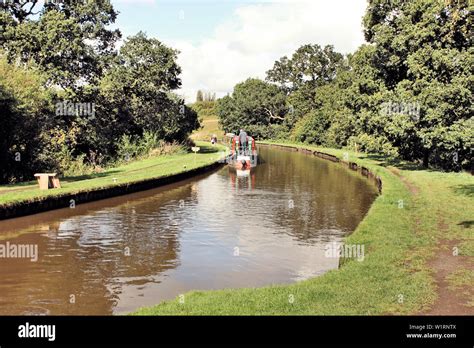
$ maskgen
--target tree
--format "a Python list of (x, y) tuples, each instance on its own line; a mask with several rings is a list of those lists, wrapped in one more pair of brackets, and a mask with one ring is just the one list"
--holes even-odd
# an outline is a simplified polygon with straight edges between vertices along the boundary
[(200, 89), (199, 91), (198, 89), (196, 99), (197, 102), (201, 102), (204, 101), (203, 93)]
[[(184, 105), (184, 101), (171, 92), (181, 86), (181, 81), (179, 77), (181, 70), (176, 61), (178, 52), (166, 46), (156, 39), (147, 37), (142, 31), (136, 35), (127, 39), (121, 49), (117, 63), (113, 66), (103, 80), (100, 89), (102, 101), (106, 107), (98, 110), (99, 115), (103, 112), (100, 118), (106, 120), (113, 116), (117, 121), (118, 125), (111, 123), (103, 125), (113, 133), (136, 135), (141, 136), (145, 130), (157, 135), (159, 139), (183, 141), (192, 130), (198, 127), (197, 114)], [(109, 135), (108, 139), (117, 137)], [(109, 115), (115, 112), (115, 116)]]
[[(116, 159), (120, 145), (117, 141), (125, 136), (139, 144), (142, 137), (149, 145), (156, 141), (185, 141), (190, 132), (199, 126), (197, 114), (185, 105), (183, 100), (172, 92), (181, 86), (180, 69), (176, 62), (178, 51), (165, 46), (159, 40), (147, 38), (145, 34), (140, 33), (127, 39), (118, 53), (115, 49), (115, 41), (121, 33), (107, 28), (115, 20), (116, 14), (109, 0), (49, 3), (35, 12), (37, 1), (5, 4), (6, 11), (0, 11), (0, 107), (5, 127), (0, 132), (0, 144), (2, 167), (0, 171), (0, 181), (31, 179), (32, 171), (53, 171), (74, 173), (78, 167), (82, 172), (86, 161), (93, 163), (100, 153), (101, 165)], [(88, 104), (89, 111), (94, 110), (92, 114), (84, 115), (80, 113), (54, 114), (55, 106), (60, 102)], [(22, 161), (11, 160), (18, 152)]]
[(0, 130), (0, 183), (7, 183), (14, 180), (31, 179), (34, 171), (42, 166), (39, 155), (42, 148), (41, 135), (52, 122), (51, 93), (43, 87), (44, 77), (33, 66), (23, 67), (16, 67), (7, 63), (6, 59), (0, 55), (0, 118), (2, 126)]
[(196, 98), (196, 102), (212, 102), (216, 101), (216, 95), (215, 93), (207, 92), (203, 92), (202, 90), (198, 90)]
[(41, 7), (39, 1), (34, 0), (30, 2), (6, 3), (4, 11), (0, 11), (0, 47), (5, 50), (10, 62), (18, 60), (25, 62), (32, 60), (36, 62), (49, 78), (49, 85), (60, 86), (78, 93), (85, 82), (90, 83), (97, 83), (115, 55), (115, 43), (120, 37), (120, 31), (107, 28), (115, 21), (117, 14), (109, 0), (89, 1), (78, 1), (50, 2)]
[(257, 126), (268, 127), (270, 124), (281, 123), (287, 111), (285, 96), (277, 86), (258, 79), (250, 78), (243, 82), (236, 85), (231, 96), (224, 97), (218, 101), (218, 114), (220, 119), (220, 123), (225, 131), (235, 131), (240, 128), (249, 128), (249, 126)]
[(399, 104), (419, 103), (420, 109), (415, 125), (406, 115), (395, 114), (385, 129), (387, 136), (394, 146), (398, 147), (403, 157), (409, 159), (422, 159), (426, 167), (430, 163), (447, 168), (457, 168), (468, 163), (472, 144), (473, 84), (474, 50), (472, 46), (472, 9), (467, 0), (459, 0), (430, 2), (421, 0), (389, 2), (381, 0), (371, 0), (364, 19), (366, 39), (375, 46), (375, 55), (374, 66), (378, 69), (378, 74), (392, 94), (393, 101)]
[(285, 92), (290, 93), (306, 85), (313, 89), (330, 82), (336, 77), (336, 72), (343, 62), (343, 55), (335, 51), (333, 46), (328, 45), (323, 48), (315, 43), (314, 45), (306, 44), (297, 49), (290, 59), (285, 56), (275, 63), (273, 68), (267, 72), (267, 81), (273, 82), (279, 85)]
[(216, 99), (216, 95), (215, 93), (207, 92), (204, 95), (204, 96), (203, 100), (209, 102), (214, 102)]
[(347, 69), (347, 65), (342, 54), (334, 51), (333, 46), (327, 46), (323, 48), (316, 44), (314, 45), (307, 44), (302, 46), (295, 51), (291, 58), (283, 57), (278, 61), (276, 61), (273, 68), (267, 72), (267, 76), (266, 80), (277, 84), (288, 96), (287, 100), (290, 111), (285, 120), (285, 124), (287, 128), (293, 128), (298, 121), (305, 115), (314, 110), (316, 106), (314, 101), (316, 93), (316, 89), (329, 83), (335, 79), (339, 70)]

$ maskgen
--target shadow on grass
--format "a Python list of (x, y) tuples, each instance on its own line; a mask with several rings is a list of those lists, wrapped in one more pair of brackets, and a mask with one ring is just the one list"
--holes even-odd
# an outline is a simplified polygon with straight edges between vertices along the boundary
[(384, 167), (392, 166), (402, 170), (413, 171), (420, 171), (448, 173), (452, 173), (467, 172), (466, 168), (456, 168), (449, 170), (434, 166), (425, 167), (421, 162), (411, 162), (404, 160), (390, 158), (383, 155), (375, 154), (367, 154), (364, 158), (365, 158), (380, 162), (378, 164)]
[(452, 187), (451, 187), (454, 191), (456, 194), (465, 195), (469, 197), (474, 197), (474, 185), (470, 184), (461, 184), (463, 185), (459, 185)]
[(383, 155), (373, 154), (367, 154), (366, 158), (369, 159), (380, 162), (379, 165), (386, 167), (390, 166), (395, 167), (402, 170), (415, 171), (421, 170), (430, 171), (435, 171), (435, 169), (426, 168), (421, 163), (403, 161), (398, 159), (394, 159), (387, 157)]
[(62, 180), (66, 182), (73, 182), (87, 180), (105, 177), (115, 174), (120, 173), (125, 171), (116, 169), (115, 170), (111, 170), (103, 173), (98, 173), (85, 175), (68, 177), (63, 178)]
[(6, 184), (0, 186), (0, 190), (7, 190), (16, 188), (20, 188), (37, 184), (37, 181), (35, 180), (30, 180), (32, 181), (20, 182), (16, 183)]
[(456, 225), (460, 226), (463, 226), (465, 228), (470, 228), (474, 225), (474, 221), (472, 220), (468, 221), (465, 221), (461, 222), (458, 224)]
[(199, 150), (198, 154), (212, 153), (216, 153), (221, 151), (223, 151), (216, 147), (210, 146), (205, 145), (207, 146), (200, 146), (200, 150)]
[(365, 158), (369, 159), (384, 162), (382, 161), (386, 161), (389, 159), (385, 156), (376, 154), (365, 154)]

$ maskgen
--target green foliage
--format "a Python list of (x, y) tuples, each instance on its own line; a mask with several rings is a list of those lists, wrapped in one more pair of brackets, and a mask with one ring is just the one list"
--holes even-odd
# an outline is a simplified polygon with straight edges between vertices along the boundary
[(316, 89), (308, 85), (304, 85), (291, 93), (287, 98), (287, 102), (289, 107), (289, 111), (285, 118), (285, 123), (290, 127), (294, 127), (296, 124), (303, 116), (316, 109), (316, 104), (315, 100), (316, 94)]
[[(356, 147), (363, 151), (381, 153), (449, 170), (471, 169), (474, 140), (473, 128), (474, 51), (471, 34), (473, 5), (466, 0), (428, 1), (424, 0), (400, 1), (370, 0), (364, 20), (366, 38), (369, 43), (347, 57), (335, 52), (332, 46), (303, 45), (290, 58), (282, 56), (267, 73), (267, 82), (256, 79), (249, 79), (235, 86), (233, 93), (215, 102), (215, 94), (198, 91), (198, 102), (189, 107), (173, 91), (181, 86), (180, 69), (177, 63), (178, 52), (141, 32), (125, 41), (119, 52), (114, 49), (121, 32), (109, 29), (117, 15), (109, 0), (48, 4), (35, 16), (39, 3), (6, 4), (6, 11), (0, 11), (0, 106), (2, 125), (0, 132), (0, 182), (31, 179), (34, 172), (49, 170), (61, 172), (95, 170), (121, 156), (126, 146), (138, 154), (147, 152), (158, 143), (184, 143), (191, 132), (200, 126), (199, 120), (219, 118), (220, 127), (226, 132), (235, 132), (242, 127), (257, 138), (287, 139), (291, 135), (295, 140), (335, 147)], [(92, 103), (96, 112), (92, 118), (79, 115), (55, 115), (55, 104), (66, 100), (75, 103)], [(146, 150), (134, 149), (132, 144), (143, 143)], [(130, 137), (128, 146), (123, 137)]]
[(183, 100), (175, 95), (171, 91), (180, 87), (181, 81), (178, 75), (182, 72), (176, 62), (178, 52), (163, 45), (159, 40), (147, 38), (144, 33), (140, 33), (126, 40), (120, 51), (119, 60), (107, 74), (101, 82), (100, 90), (103, 102), (106, 106), (103, 110), (99, 109), (100, 118), (115, 118), (122, 125), (122, 129), (117, 129), (115, 124), (109, 122), (108, 132), (118, 134), (128, 134), (141, 136), (145, 130), (157, 134), (158, 138), (167, 141), (184, 141), (192, 130), (196, 129), (199, 125), (196, 112), (186, 106)]
[[(322, 48), (318, 45), (303, 45), (290, 57), (282, 57), (267, 74), (267, 81), (275, 84), (269, 84), (256, 79), (250, 79), (235, 86), (233, 94), (219, 100), (218, 107), (218, 112), (221, 124), (226, 131), (235, 131), (242, 127), (250, 130), (254, 136), (262, 138), (266, 137), (282, 139), (288, 139), (291, 128), (298, 127), (292, 133), (296, 137), (321, 141), (321, 136), (315, 134), (328, 127), (327, 122), (307, 136), (300, 133), (311, 129), (310, 123), (315, 126), (314, 113), (320, 101), (316, 100), (319, 88), (332, 82), (339, 70), (343, 71), (347, 70), (347, 63), (341, 54), (334, 51), (332, 45)], [(322, 119), (329, 120), (329, 116), (326, 112), (323, 114), (317, 113)], [(308, 115), (305, 121), (300, 121), (304, 115)]]
[(128, 161), (132, 158), (137, 156), (139, 154), (140, 148), (139, 144), (135, 141), (134, 141), (130, 135), (123, 134), (119, 141), (117, 143), (117, 151), (118, 159), (124, 161)]
[(293, 140), (300, 142), (316, 144), (324, 144), (324, 137), (326, 129), (329, 127), (329, 122), (324, 113), (320, 111), (311, 111), (302, 118), (302, 119), (297, 122), (293, 130), (292, 137)]
[(470, 149), (473, 144), (471, 120), (473, 114), (474, 64), (474, 50), (472, 46), (472, 14), (473, 6), (467, 1), (433, 1), (387, 2), (379, 0), (371, 0), (364, 19), (366, 39), (374, 45), (374, 58), (371, 63), (377, 69), (378, 75), (392, 94), (388, 94), (386, 101), (393, 100), (406, 103), (415, 102), (420, 104), (419, 120), (414, 121), (396, 114), (391, 120), (386, 121), (383, 130), (377, 133), (386, 137), (405, 159), (422, 160), (425, 165), (432, 164), (448, 169), (457, 169), (467, 166), (471, 156)]
[[(24, 62), (32, 60), (48, 75), (50, 85), (56, 85), (79, 92), (82, 85), (79, 81), (92, 83), (97, 82), (110, 61), (115, 54), (114, 49), (115, 42), (120, 38), (120, 31), (107, 29), (115, 21), (117, 14), (109, 0), (98, 1), (71, 1), (50, 3), (41, 8), (39, 1), (25, 2), (18, 4), (7, 3), (4, 10), (0, 12), (0, 28), (4, 28), (0, 33), (0, 48), (4, 49), (8, 56), (10, 63), (19, 59)], [(39, 12), (38, 16), (34, 15)]]
[(142, 138), (140, 139), (140, 143), (139, 152), (143, 154), (148, 154), (154, 149), (160, 146), (161, 142), (157, 134), (147, 131), (145, 131)]
[(274, 67), (267, 72), (267, 80), (278, 84), (283, 89), (288, 92), (294, 91), (300, 89), (303, 85), (308, 85), (312, 88), (323, 85), (333, 80), (336, 76), (336, 72), (343, 62), (343, 55), (334, 51), (333, 46), (328, 45), (323, 48), (316, 44), (312, 45), (308, 44), (302, 46), (289, 58), (285, 56), (275, 63)]
[(217, 106), (217, 101), (203, 101), (201, 102), (195, 102), (189, 106), (192, 110), (196, 112), (198, 116), (200, 126), (198, 130), (192, 133), (191, 138), (195, 140), (202, 140), (209, 141), (214, 135), (221, 139), (224, 137), (224, 133), (222, 129), (219, 124), (219, 120)]
[(366, 38), (371, 45), (364, 45), (346, 59), (332, 51), (325, 56), (319, 46), (302, 45), (289, 60), (286, 56), (276, 62), (274, 68), (267, 73), (267, 80), (277, 83), (288, 93), (287, 102), (289, 110), (283, 121), (291, 130), (291, 135), (294, 140), (328, 146), (357, 148), (363, 151), (380, 153), (449, 170), (469, 169), (472, 165), (473, 131), (474, 48), (471, 43), (472, 14), (473, 6), (464, 1), (431, 2), (423, 0), (389, 2), (382, 0), (371, 0), (364, 18)]
[(236, 132), (241, 128), (249, 128), (249, 126), (268, 126), (273, 123), (281, 122), (287, 112), (285, 96), (281, 90), (275, 85), (256, 79), (249, 79), (244, 82), (237, 84), (234, 89), (232, 96), (227, 96), (219, 100), (217, 106), (220, 123), (226, 132)]
[(195, 111), (200, 119), (208, 119), (212, 118), (213, 119), (218, 117), (217, 112), (217, 102), (213, 101), (202, 101), (198, 102), (198, 101), (191, 105), (190, 104), (190, 108)]
[(245, 127), (246, 132), (256, 139), (258, 140), (269, 139), (276, 139), (283, 140), (288, 139), (289, 135), (289, 130), (287, 126), (283, 124), (272, 124), (268, 125), (250, 125)]
[[(86, 162), (86, 155), (84, 154), (79, 155), (77, 158), (73, 158), (70, 152), (68, 153), (64, 153), (63, 157), (64, 161), (61, 164), (61, 168), (63, 168), (62, 173), (65, 176), (78, 175), (80, 176), (85, 175), (89, 175), (95, 173), (95, 168)], [(67, 147), (63, 148), (66, 152), (68, 151)]]
[(188, 150), (186, 146), (175, 141), (168, 143), (160, 140), (157, 134), (146, 131), (142, 137), (134, 137), (124, 134), (117, 143), (117, 157), (119, 162), (127, 162), (133, 159), (137, 159), (155, 156), (177, 154), (182, 154), (187, 152)]
[(76, 158), (73, 150), (77, 144), (77, 138), (79, 130), (77, 124), (73, 123), (70, 128), (65, 130), (58, 125), (51, 129), (45, 129), (40, 138), (41, 150), (38, 154), (38, 158), (41, 163), (42, 171), (49, 171), (63, 173), (72, 172), (74, 169), (81, 168), (81, 172), (77, 174), (85, 174), (82, 166), (84, 162), (85, 154), (78, 154)]
[(40, 138), (43, 131), (51, 121), (51, 93), (43, 87), (44, 76), (34, 67), (19, 68), (8, 64), (5, 58), (0, 55), (0, 115), (2, 127), (0, 127), (0, 182), (8, 182), (17, 179), (30, 179), (34, 171), (42, 165), (37, 156), (41, 150), (41, 143)]
[[(141, 32), (125, 40), (119, 52), (115, 51), (114, 43), (121, 33), (106, 28), (116, 19), (116, 13), (108, 0), (46, 5), (38, 16), (32, 15), (32, 9), (38, 4), (7, 4), (7, 10), (0, 13), (0, 47), (2, 51), (0, 65), (0, 103), (2, 120), (5, 125), (0, 132), (1, 161), (0, 182), (20, 180), (31, 180), (34, 173), (40, 171), (55, 171), (59, 173), (76, 174), (99, 170), (109, 162), (114, 163), (124, 150), (118, 144), (125, 145), (115, 140), (128, 136), (142, 148), (136, 150), (137, 154), (147, 153), (152, 149), (158, 148), (157, 143), (185, 143), (190, 133), (199, 126), (198, 114), (186, 105), (173, 91), (181, 86), (180, 74), (181, 70), (177, 63), (177, 51), (164, 45), (157, 39), (148, 38)], [(57, 103), (87, 103), (94, 114), (55, 114)], [(21, 161), (14, 160), (18, 153), (21, 157)], [(163, 152), (172, 151), (163, 145)], [(208, 93), (210, 99), (215, 97)]]
[(353, 150), (356, 150), (368, 153), (374, 153), (383, 154), (394, 158), (398, 157), (398, 153), (397, 149), (392, 146), (385, 138), (379, 136), (371, 135), (363, 133), (349, 138), (348, 147)]

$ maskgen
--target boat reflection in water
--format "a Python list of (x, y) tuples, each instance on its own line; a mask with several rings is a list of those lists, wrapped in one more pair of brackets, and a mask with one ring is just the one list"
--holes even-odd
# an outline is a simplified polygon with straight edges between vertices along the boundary
[(254, 190), (256, 186), (256, 176), (255, 171), (251, 169), (245, 170), (229, 168), (229, 175), (232, 185), (233, 189), (245, 189)]

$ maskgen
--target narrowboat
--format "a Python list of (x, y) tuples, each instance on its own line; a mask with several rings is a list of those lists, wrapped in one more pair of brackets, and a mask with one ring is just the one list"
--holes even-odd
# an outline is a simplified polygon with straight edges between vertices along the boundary
[(257, 166), (258, 162), (258, 156), (255, 141), (251, 136), (247, 136), (247, 141), (240, 144), (239, 136), (232, 134), (231, 139), (230, 153), (227, 159), (228, 165), (238, 170), (249, 170)]

